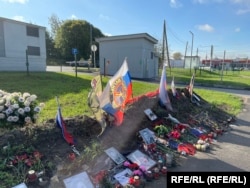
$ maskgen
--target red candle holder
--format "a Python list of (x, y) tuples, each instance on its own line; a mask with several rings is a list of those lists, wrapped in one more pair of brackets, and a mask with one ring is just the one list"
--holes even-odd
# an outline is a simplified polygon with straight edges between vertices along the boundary
[(37, 176), (34, 170), (29, 170), (28, 173), (27, 177), (29, 182), (33, 182), (37, 180)]
[(167, 174), (167, 167), (165, 166), (163, 166), (161, 170), (161, 172), (163, 175)]
[(160, 175), (160, 172), (158, 168), (156, 168), (158, 167), (154, 168), (154, 179), (159, 179)]
[(140, 177), (138, 176), (134, 176), (134, 185), (136, 186), (140, 186)]
[(76, 157), (74, 153), (70, 153), (68, 156), (68, 157), (72, 162), (75, 158)]
[(147, 170), (145, 174), (146, 178), (147, 181), (152, 181), (154, 177), (153, 178), (153, 174), (152, 171), (148, 170), (148, 172)]

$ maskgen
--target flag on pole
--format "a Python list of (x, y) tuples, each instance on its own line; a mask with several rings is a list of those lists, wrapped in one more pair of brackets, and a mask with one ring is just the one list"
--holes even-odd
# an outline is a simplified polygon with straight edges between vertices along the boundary
[(59, 105), (58, 104), (58, 108), (56, 118), (56, 123), (59, 128), (61, 128), (62, 133), (63, 137), (68, 144), (70, 145), (74, 145), (74, 139), (72, 135), (66, 130), (66, 124), (63, 118), (61, 113), (61, 109)]
[(93, 78), (91, 82), (91, 86), (93, 90), (93, 91), (96, 95), (97, 96), (99, 97), (102, 93), (103, 88), (102, 87), (102, 83), (101, 76), (100, 74), (98, 75)]
[(89, 92), (88, 99), (88, 105), (92, 111), (96, 119), (99, 123), (101, 125), (102, 129), (99, 135), (97, 136), (100, 136), (104, 131), (107, 125), (106, 122), (103, 112), (104, 112), (100, 107), (99, 97), (101, 96), (102, 92), (102, 83), (101, 76), (100, 74), (96, 76), (91, 80), (91, 91)]
[(171, 82), (171, 87), (172, 93), (174, 97), (177, 97), (177, 92), (175, 86), (174, 79), (174, 75)]
[(115, 118), (114, 123), (116, 125), (120, 125), (123, 121), (123, 117), (125, 105), (132, 96), (132, 84), (130, 75), (128, 67), (127, 60), (125, 59), (122, 65), (118, 71), (116, 73), (109, 81), (104, 89), (103, 93), (102, 94), (99, 98), (100, 106), (104, 111), (111, 115)]
[(194, 79), (195, 77), (193, 72), (193, 75), (192, 75), (188, 89), (189, 93), (192, 98), (193, 95), (193, 91), (194, 83)]
[(164, 106), (169, 110), (171, 111), (173, 110), (172, 107), (168, 94), (167, 89), (166, 72), (166, 67), (165, 62), (163, 66), (162, 73), (160, 82), (159, 91), (159, 96), (160, 104)]
[[(188, 90), (191, 97), (191, 101), (198, 104), (199, 106), (199, 103), (197, 103), (201, 100), (200, 99), (197, 95), (195, 95), (193, 91), (194, 85), (195, 74), (193, 73), (192, 77), (191, 78), (190, 83), (188, 87)], [(197, 101), (192, 100), (194, 99)]]
[(91, 81), (91, 89), (88, 96), (88, 105), (94, 113), (98, 111), (99, 111), (100, 107), (100, 103), (98, 98), (102, 93), (102, 86), (101, 75), (98, 75), (94, 77)]

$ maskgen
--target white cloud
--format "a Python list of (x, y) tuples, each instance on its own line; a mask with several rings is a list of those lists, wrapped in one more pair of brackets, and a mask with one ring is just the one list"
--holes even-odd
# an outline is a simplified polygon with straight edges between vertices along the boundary
[(112, 36), (112, 34), (108, 33), (104, 33), (105, 36)]
[(249, 4), (249, 0), (231, 0), (232, 3), (239, 4)]
[(28, 0), (2, 0), (3, 2), (12, 3), (17, 3), (24, 4), (30, 1)]
[(235, 32), (240, 32), (240, 28), (235, 28)]
[(14, 15), (13, 20), (25, 22), (25, 20), (23, 16), (15, 16)]
[(202, 4), (209, 3), (221, 3), (225, 0), (193, 0), (194, 3)]
[(183, 6), (182, 5), (179, 1), (175, 0), (170, 0), (170, 7), (174, 8), (178, 8)]
[(73, 14), (73, 15), (70, 16), (70, 19), (77, 20), (79, 18), (77, 16)]
[(238, 9), (236, 12), (237, 16), (238, 15), (246, 14), (250, 12), (250, 8), (246, 9)]
[(203, 4), (209, 2), (206, 0), (193, 0), (194, 4), (195, 3)]
[(108, 21), (106, 20), (110, 20), (109, 16), (108, 16), (101, 14), (99, 16), (100, 19)]
[(205, 25), (199, 25), (196, 27), (200, 30), (208, 32), (213, 32), (214, 30), (214, 28), (208, 24), (203, 24)]
[(231, 4), (232, 3), (242, 8), (238, 8), (236, 12), (237, 16), (238, 15), (246, 14), (250, 12), (250, 1), (248, 0), (231, 0)]

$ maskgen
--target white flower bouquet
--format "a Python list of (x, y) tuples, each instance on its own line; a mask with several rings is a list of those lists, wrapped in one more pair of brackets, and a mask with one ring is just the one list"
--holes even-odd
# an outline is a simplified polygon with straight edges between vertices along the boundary
[(36, 95), (25, 92), (26, 93), (17, 92), (9, 93), (2, 90), (0, 90), (0, 127), (5, 127), (11, 125), (18, 125), (23, 126), (26, 124), (35, 123), (35, 122), (38, 117), (38, 115), (44, 105), (44, 103), (42, 103), (38, 104), (37, 97)]

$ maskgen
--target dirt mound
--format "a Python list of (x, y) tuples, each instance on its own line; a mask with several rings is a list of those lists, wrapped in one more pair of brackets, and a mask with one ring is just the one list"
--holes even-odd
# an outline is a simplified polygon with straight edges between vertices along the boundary
[[(103, 168), (110, 168), (113, 164), (111, 160), (105, 155), (104, 150), (110, 147), (114, 147), (125, 155), (141, 147), (141, 143), (138, 132), (144, 128), (148, 128), (152, 130), (157, 122), (167, 117), (169, 113), (181, 122), (186, 123), (193, 123), (190, 121), (195, 119), (196, 122), (205, 124), (210, 127), (217, 127), (224, 126), (230, 116), (223, 110), (227, 106), (219, 107), (212, 106), (197, 95), (200, 99), (199, 103), (191, 103), (189, 94), (186, 89), (177, 89), (179, 97), (173, 97), (171, 91), (169, 91), (170, 100), (174, 111), (171, 112), (160, 106), (158, 96), (152, 97), (143, 96), (133, 103), (127, 106), (124, 116), (124, 120), (121, 126), (117, 127), (112, 126), (108, 126), (103, 134), (99, 137), (97, 137), (101, 130), (100, 126), (94, 118), (86, 116), (81, 116), (69, 118), (64, 118), (67, 130), (71, 133), (76, 141), (75, 148), (80, 155), (76, 154), (63, 138), (61, 130), (56, 124), (55, 120), (53, 119), (43, 124), (30, 126), (10, 131), (4, 130), (4, 132), (0, 137), (0, 142), (1, 154), (0, 152), (1, 166), (0, 187), (11, 187), (24, 181), (29, 188), (50, 187), (63, 187), (62, 180), (67, 177), (85, 170), (91, 175), (98, 173)], [(38, 179), (31, 181), (27, 176), (27, 172), (31, 169), (41, 173), (40, 177), (42, 181)], [(151, 109), (158, 117), (156, 121), (150, 121), (143, 111), (147, 109)], [(39, 157), (34, 156), (34, 152), (39, 153)], [(171, 121), (166, 123), (171, 125)], [(32, 165), (27, 165), (29, 161)]]

